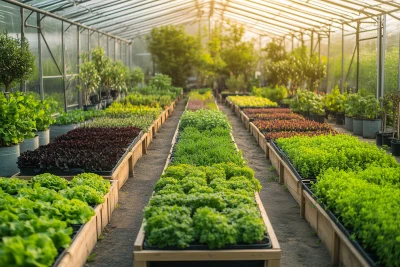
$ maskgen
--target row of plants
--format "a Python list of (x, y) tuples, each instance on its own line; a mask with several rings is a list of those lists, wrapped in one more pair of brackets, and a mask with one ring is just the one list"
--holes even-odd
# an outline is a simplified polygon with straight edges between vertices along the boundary
[(245, 113), (253, 123), (264, 135), (268, 141), (283, 137), (288, 137), (300, 135), (305, 136), (327, 135), (331, 134), (335, 135), (337, 132), (330, 126), (326, 123), (321, 123), (311, 120), (307, 120), (301, 115), (293, 113), (290, 109), (280, 108), (265, 108), (263, 109), (244, 109)]
[(22, 175), (28, 176), (37, 173), (42, 173), (50, 171), (54, 173), (67, 174), (70, 172), (84, 172), (88, 171), (97, 172), (111, 172), (132, 143), (142, 130), (132, 126), (127, 127), (122, 127), (78, 128), (68, 132), (67, 134), (57, 137), (55, 141), (45, 146), (41, 146), (37, 149), (33, 151), (25, 151), (18, 159), (18, 165)]
[(62, 251), (70, 246), (72, 239), (81, 225), (89, 221), (95, 213), (91, 205), (96, 205), (104, 202), (104, 195), (108, 193), (110, 186), (110, 182), (95, 174), (89, 173), (84, 173), (76, 176), (69, 182), (63, 178), (46, 173), (33, 177), (30, 181), (13, 178), (0, 178), (1, 217), (0, 228), (0, 266), (52, 266), (55, 261)]
[(374, 260), (381, 266), (400, 266), (400, 244), (399, 240), (400, 232), (400, 222), (399, 218), (400, 210), (400, 180), (398, 167), (380, 167), (372, 166), (360, 171), (347, 171), (335, 169), (328, 169), (323, 174), (318, 177), (318, 182), (312, 185), (312, 189), (319, 201), (325, 204), (327, 209), (331, 210), (345, 227), (350, 230), (352, 239), (357, 241), (369, 254), (375, 255)]
[(216, 110), (218, 109), (215, 102), (211, 89), (206, 88), (208, 89), (204, 89), (194, 90), (189, 93), (189, 98), (188, 103), (186, 109), (188, 110), (195, 111), (201, 109), (205, 109)]
[(228, 96), (230, 97), (226, 98), (234, 104), (240, 107), (277, 107), (278, 105), (277, 103), (263, 97), (253, 96)]
[(315, 198), (335, 215), (337, 219), (347, 230), (352, 240), (359, 243), (379, 266), (397, 266), (400, 262), (398, 237), (400, 233), (399, 217), (400, 205), (398, 200), (400, 195), (400, 183), (399, 166), (395, 158), (373, 144), (361, 141), (355, 137), (347, 135), (329, 135), (311, 137), (299, 136), (288, 138), (281, 138), (276, 140), (278, 146), (294, 166), (302, 178), (317, 179), (310, 185)]
[(181, 119), (179, 131), (179, 136), (172, 155), (172, 162), (155, 185), (153, 195), (144, 211), (146, 239), (148, 245), (163, 248), (182, 249), (195, 245), (205, 245), (210, 249), (227, 248), (234, 244), (261, 244), (266, 241), (266, 228), (254, 198), (254, 193), (259, 191), (261, 187), (258, 181), (254, 176), (254, 171), (247, 167), (232, 141), (230, 133), (231, 127), (225, 115), (218, 111), (201, 109), (196, 111), (185, 111)]

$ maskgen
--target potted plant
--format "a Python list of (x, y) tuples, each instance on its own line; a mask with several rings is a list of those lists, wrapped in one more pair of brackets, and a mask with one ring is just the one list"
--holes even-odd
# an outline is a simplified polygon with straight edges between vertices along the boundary
[(101, 79), (97, 71), (94, 63), (88, 60), (87, 55), (83, 54), (82, 56), (84, 61), (80, 66), (80, 71), (77, 77), (78, 77), (80, 85), (78, 85), (78, 89), (82, 91), (83, 93), (84, 104), (83, 106), (84, 110), (94, 109), (98, 109), (98, 105), (99, 101), (98, 95), (96, 95), (96, 91), (100, 84)]
[(354, 109), (357, 107), (358, 103), (360, 100), (360, 95), (358, 94), (349, 94), (346, 99), (344, 107), (345, 119), (345, 129), (349, 131), (353, 131), (353, 118), (355, 114), (356, 110)]
[(24, 127), (19, 130), (24, 133), (24, 140), (20, 144), (20, 153), (30, 150), (32, 151), (39, 147), (39, 136), (35, 134), (34, 130), (37, 130), (36, 120), (38, 116), (36, 112), (36, 106), (39, 101), (34, 98), (33, 95), (16, 92), (9, 97), (15, 98), (19, 105), (20, 113), (20, 118), (24, 123), (20, 125)]
[(329, 109), (329, 113), (333, 115), (336, 119), (336, 124), (341, 125), (343, 125), (344, 121), (345, 103), (347, 98), (347, 94), (340, 94), (340, 91), (338, 86), (336, 86), (332, 91), (331, 93), (326, 95), (325, 100), (325, 104), (328, 111)]
[(37, 134), (39, 138), (39, 146), (41, 146), (46, 145), (50, 143), (50, 125), (54, 123), (55, 121), (54, 117), (53, 116), (57, 111), (58, 107), (58, 103), (52, 98), (48, 98), (48, 99), (42, 101), (38, 101), (36, 107), (35, 106), (37, 116), (36, 117), (36, 125), (37, 131), (34, 133)]
[(310, 106), (311, 104), (310, 113), (311, 113), (310, 118), (312, 120), (320, 123), (324, 123), (325, 119), (324, 99), (323, 96), (315, 93), (310, 100)]
[(349, 104), (352, 106), (353, 124), (353, 134), (355, 135), (362, 136), (363, 134), (363, 125), (364, 111), (365, 99), (359, 94), (354, 94), (355, 100)]
[(4, 85), (5, 91), (7, 93), (9, 93), (11, 88), (12, 88), (19, 83), (24, 81), (28, 79), (33, 72), (34, 68), (34, 62), (35, 58), (30, 51), (28, 42), (24, 39), (21, 40), (10, 36), (6, 33), (0, 33), (0, 84)]
[(14, 94), (10, 94), (6, 96), (4, 94), (0, 94), (0, 167), (0, 176), (11, 176), (19, 172), (16, 162), (20, 154), (20, 144), (28, 133), (34, 131), (34, 120), (28, 116), (27, 110), (23, 107), (24, 98), (22, 93), (16, 93)]
[(56, 120), (54, 124), (50, 126), (50, 137), (52, 141), (58, 136), (65, 134), (71, 130), (78, 128), (85, 120), (84, 112), (81, 110), (73, 110), (69, 112), (64, 112), (60, 113)]
[(384, 97), (380, 99), (381, 105), (382, 106), (381, 113), (382, 122), (381, 125), (381, 131), (376, 132), (376, 145), (378, 146), (382, 146), (383, 141), (383, 137), (384, 135), (389, 136), (391, 136), (391, 133), (386, 132), (388, 115), (393, 107), (391, 107), (392, 103), (390, 93), (387, 93)]
[(379, 117), (381, 110), (379, 100), (375, 98), (375, 96), (370, 95), (365, 97), (364, 108), (363, 132), (363, 137), (366, 138), (376, 138), (376, 134), (381, 128), (381, 120)]
[[(396, 121), (396, 128), (397, 134), (400, 131), (400, 92), (396, 91), (391, 93), (391, 97), (392, 101), (393, 111), (395, 111), (394, 117), (394, 121)], [(400, 142), (399, 133), (395, 139), (395, 130), (393, 130), (391, 142), (391, 151), (394, 156), (400, 156)]]

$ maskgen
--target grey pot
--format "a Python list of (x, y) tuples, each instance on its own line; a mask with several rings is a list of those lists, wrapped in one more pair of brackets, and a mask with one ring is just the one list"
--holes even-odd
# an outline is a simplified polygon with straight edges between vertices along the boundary
[(21, 143), (20, 144), (20, 154), (22, 154), (24, 152), (29, 150), (32, 151), (38, 148), (39, 146), (39, 136), (37, 135), (35, 135), (35, 137), (28, 139), (23, 139), (25, 140)]
[(51, 141), (54, 141), (55, 138), (61, 135), (65, 134), (69, 131), (77, 128), (79, 126), (76, 124), (69, 124), (67, 125), (51, 125), (50, 128), (50, 137)]
[(39, 139), (39, 146), (41, 146), (46, 145), (50, 143), (50, 129), (48, 129), (44, 131), (36, 131), (35, 134), (38, 135)]
[(381, 130), (381, 119), (371, 120), (366, 119), (364, 120), (363, 121), (363, 137), (366, 138), (376, 138), (376, 136), (377, 132)]
[(353, 118), (353, 134), (355, 135), (362, 136), (363, 134), (363, 121), (364, 120), (360, 119)]
[(18, 143), (18, 145), (6, 147), (0, 147), (0, 177), (8, 177), (16, 174), (20, 171), (17, 164), (18, 158), (20, 154), (20, 146)]
[(351, 117), (347, 117), (346, 115), (345, 120), (345, 129), (349, 131), (353, 131), (353, 118)]

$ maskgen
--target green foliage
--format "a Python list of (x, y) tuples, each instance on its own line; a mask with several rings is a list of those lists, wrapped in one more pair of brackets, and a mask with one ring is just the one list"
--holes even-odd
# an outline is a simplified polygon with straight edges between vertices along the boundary
[(361, 98), (362, 100), (362, 96), (360, 94), (354, 93), (356, 94), (349, 94), (347, 98), (347, 100), (345, 104), (345, 112), (346, 116), (351, 117), (361, 117), (363, 112), (362, 109), (363, 108), (361, 104), (362, 103)]
[(10, 36), (5, 32), (0, 34), (0, 84), (3, 84), (6, 92), (9, 92), (11, 88), (17, 84), (18, 82), (22, 82), (28, 79), (33, 72), (35, 67), (34, 64), (35, 57), (34, 57), (29, 48), (29, 44), (26, 39), (20, 40), (20, 38), (14, 38)]
[(243, 160), (240, 153), (236, 149), (236, 148), (232, 142), (229, 129), (225, 129), (220, 127), (210, 130), (200, 131), (193, 127), (186, 127), (181, 134), (179, 142), (175, 147), (174, 159), (173, 164), (190, 164), (204, 166), (208, 166), (216, 163), (227, 162), (232, 162), (238, 165), (243, 165)]
[(68, 181), (65, 179), (58, 176), (47, 173), (43, 174), (41, 174), (36, 176), (32, 178), (32, 183), (34, 184), (38, 184), (42, 187), (44, 187), (58, 191), (65, 189), (68, 187)]
[(105, 127), (109, 128), (116, 127), (127, 127), (134, 126), (139, 128), (145, 131), (147, 131), (152, 124), (154, 120), (153, 116), (151, 115), (140, 115), (138, 116), (132, 116), (124, 118), (113, 118), (103, 117), (95, 118), (93, 121), (86, 123), (85, 127), (93, 128), (94, 127)]
[(130, 103), (123, 105), (122, 104), (117, 102), (113, 102), (104, 112), (104, 115), (111, 118), (125, 118), (135, 116), (152, 116), (154, 121), (162, 112), (163, 110), (160, 108), (153, 108), (145, 106), (134, 106)]
[[(340, 218), (340, 221), (349, 229), (353, 231), (353, 237), (365, 247), (376, 254), (378, 258), (378, 262), (384, 266), (396, 266), (400, 264), (400, 241), (399, 243), (400, 229), (399, 213), (400, 207), (400, 193), (398, 175), (398, 168), (394, 169), (379, 168), (373, 167), (360, 172), (355, 172), (339, 171), (335, 169), (327, 170), (312, 187), (316, 195), (322, 203), (326, 204), (329, 209)], [(392, 175), (396, 175), (396, 179), (392, 179)]]
[(335, 112), (344, 113), (345, 111), (345, 107), (347, 100), (347, 94), (341, 94), (338, 86), (336, 86), (332, 91), (330, 94), (326, 94), (325, 99), (325, 105), (328, 110)]
[(242, 74), (240, 74), (236, 76), (235, 75), (231, 75), (226, 81), (226, 85), (228, 89), (229, 92), (234, 92), (232, 93), (239, 92), (243, 92), (247, 91), (247, 87), (246, 83)]
[(277, 103), (272, 101), (269, 99), (263, 97), (253, 96), (229, 96), (228, 99), (233, 103), (239, 106), (240, 107), (277, 107), (278, 105)]
[(228, 129), (232, 129), (227, 119), (226, 115), (219, 111), (208, 110), (204, 109), (201, 109), (193, 112), (191, 111), (185, 111), (181, 117), (181, 120), (179, 128), (180, 130), (184, 130), (187, 127), (193, 127), (200, 131), (209, 130), (213, 129), (217, 127)]
[(55, 120), (52, 115), (53, 114), (57, 112), (58, 103), (52, 98), (48, 98), (42, 101), (37, 101), (37, 103), (35, 107), (36, 119), (36, 125), (37, 131), (44, 131), (49, 129), (50, 125), (54, 123), (56, 121)]
[(316, 93), (311, 91), (303, 90), (298, 90), (297, 89), (295, 98), (293, 98), (291, 103), (290, 106), (293, 111), (300, 112), (307, 112), (317, 114), (325, 114), (324, 105), (324, 96), (321, 94)]
[(193, 37), (187, 34), (182, 26), (174, 26), (170, 25), (157, 28), (153, 28), (148, 38), (148, 50), (152, 55), (153, 59), (156, 64), (159, 71), (171, 77), (173, 85), (184, 87), (186, 84), (186, 80), (191, 74), (194, 63), (196, 59), (196, 53), (200, 46), (199, 42)]
[(144, 82), (144, 74), (141, 68), (139, 67), (135, 67), (130, 71), (128, 80), (128, 84), (131, 88), (135, 87)]
[(130, 94), (120, 101), (123, 105), (129, 103), (135, 106), (144, 105), (144, 106), (155, 107), (161, 107), (165, 108), (170, 105), (173, 101), (174, 99), (169, 95), (144, 95), (137, 93), (132, 93), (134, 94)]
[(370, 119), (377, 119), (380, 115), (381, 111), (380, 104), (379, 100), (375, 98), (376, 97), (371, 95), (369, 96), (368, 96), (363, 99), (364, 103), (363, 102), (364, 110), (364, 114), (365, 118)]
[(84, 202), (80, 200), (76, 199), (61, 199), (63, 200), (58, 200), (53, 203), (52, 207), (58, 211), (53, 216), (63, 221), (65, 221), (69, 224), (83, 224), (90, 220), (90, 219), (95, 213), (92, 208), (91, 208)]
[(160, 91), (167, 90), (172, 84), (172, 80), (169, 75), (157, 74), (156, 75), (152, 77), (149, 81), (149, 85), (150, 87)]
[(16, 92), (5, 97), (4, 94), (0, 94), (0, 146), (10, 146), (15, 145), (21, 142), (26, 138), (34, 137), (33, 131), (36, 130), (36, 115), (33, 109), (36, 102), (33, 97), (19, 92)]
[(76, 186), (60, 191), (61, 194), (65, 197), (69, 199), (78, 199), (89, 204), (90, 205), (94, 205), (104, 203), (104, 198), (102, 193), (97, 191), (93, 188), (86, 185), (79, 185), (81, 186)]
[(51, 266), (55, 258), (58, 254), (57, 250), (52, 241), (47, 235), (43, 234), (34, 234), (26, 238), (23, 238), (19, 236), (9, 237), (3, 237), (0, 246), (0, 266), (37, 266), (42, 267), (47, 266)]
[(80, 85), (78, 85), (78, 89), (82, 91), (84, 96), (84, 103), (85, 105), (89, 105), (89, 96), (92, 94), (96, 94), (102, 78), (98, 72), (96, 63), (88, 60), (87, 56), (83, 56), (83, 62), (79, 67), (79, 73), (77, 77), (80, 81)]
[(63, 196), (55, 190), (44, 187), (41, 187), (41, 185), (37, 183), (32, 185), (34, 186), (31, 188), (28, 187), (22, 188), (18, 191), (18, 196), (21, 197), (28, 199), (32, 201), (37, 201), (39, 200), (45, 202), (54, 202), (54, 201), (63, 199)]
[(111, 186), (109, 181), (98, 175), (93, 173), (81, 173), (76, 176), (72, 179), (70, 183), (71, 187), (81, 186), (85, 185), (90, 187), (94, 189), (98, 192), (102, 193), (102, 195), (103, 195), (107, 194)]
[(193, 218), (195, 233), (197, 238), (201, 244), (206, 244), (211, 249), (221, 248), (227, 245), (236, 243), (236, 237), (237, 233), (234, 227), (228, 223), (226, 216), (217, 212), (211, 208), (205, 207), (197, 209), (197, 210)]
[(85, 113), (81, 110), (71, 110), (73, 111), (65, 112), (61, 112), (57, 118), (55, 124), (60, 125), (64, 125), (80, 123), (85, 121)]
[(260, 97), (263, 97), (269, 99), (274, 102), (279, 102), (284, 99), (288, 97), (288, 89), (284, 86), (277, 86), (273, 87), (267, 87), (261, 88), (253, 87), (253, 95)]
[(20, 189), (25, 187), (29, 184), (28, 183), (27, 181), (16, 178), (0, 178), (0, 188), (6, 193), (13, 195), (18, 193)]
[(112, 62), (110, 67), (110, 71), (108, 74), (108, 85), (109, 89), (113, 89), (118, 91), (119, 92), (127, 92), (127, 83), (126, 83), (129, 79), (129, 68), (122, 63), (122, 61), (114, 61), (116, 62)]
[(304, 178), (311, 177), (316, 177), (329, 168), (337, 168), (344, 171), (357, 170), (361, 170), (366, 168), (371, 165), (386, 167), (393, 167), (397, 166), (397, 162), (393, 156), (387, 154), (383, 149), (379, 149), (375, 144), (359, 141), (356, 137), (344, 135), (338, 135), (332, 136), (329, 135), (325, 136), (319, 136), (311, 137), (299, 136), (285, 139), (284, 137), (276, 140), (279, 146), (288, 156), (294, 166)]
[(193, 222), (188, 208), (175, 206), (166, 206), (154, 207), (145, 208), (144, 215), (146, 222), (145, 229), (148, 243), (151, 245), (156, 245), (161, 248), (169, 246), (175, 246), (179, 248), (187, 247), (194, 239), (194, 235)]

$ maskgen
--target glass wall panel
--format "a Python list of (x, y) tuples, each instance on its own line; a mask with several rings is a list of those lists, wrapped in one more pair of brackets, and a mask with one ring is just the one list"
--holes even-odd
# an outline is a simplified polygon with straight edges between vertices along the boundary
[(342, 64), (342, 32), (340, 29), (336, 29), (335, 32), (331, 33), (330, 45), (329, 66), (328, 88), (327, 89), (330, 93), (335, 86), (340, 86), (341, 82), (342, 68), (341, 70)]
[[(34, 92), (37, 98), (40, 98), (40, 94), (39, 73), (39, 61), (38, 38), (38, 29), (30, 27), (25, 27), (25, 37), (29, 44), (30, 50), (35, 57), (35, 68), (33, 73), (27, 81), (26, 84), (26, 90), (30, 92)], [(24, 17), (28, 25), (36, 26), (37, 22), (37, 12), (30, 13), (32, 12), (28, 10), (24, 10)]]
[[(78, 49), (77, 30), (77, 26), (73, 25), (72, 25), (64, 32), (65, 47), (64, 51), (65, 55), (66, 75), (72, 74), (77, 74), (78, 56)], [(69, 27), (65, 25), (64, 28), (65, 28)]]
[(79, 91), (77, 87), (78, 83), (77, 76), (73, 75), (69, 76), (68, 76), (66, 80), (66, 101), (67, 107), (77, 106), (79, 101)]
[(328, 83), (328, 75), (327, 71), (328, 65), (328, 38), (326, 37), (322, 37), (320, 41), (320, 55), (321, 61), (326, 67), (326, 76), (322, 79), (321, 84), (320, 90), (325, 92), (327, 91)]
[(361, 28), (364, 30), (360, 32), (360, 64), (359, 89), (375, 95), (377, 87), (377, 25), (371, 24), (365, 24), (361, 23)]
[(84, 53), (88, 53), (89, 51), (89, 31), (86, 29), (80, 29), (80, 46), (79, 51), (80, 49), (80, 54)]
[(12, 36), (16, 38), (17, 36), (21, 38), (21, 17), (20, 8), (14, 5), (7, 3), (3, 1), (0, 1), (0, 32), (6, 31)]
[(90, 31), (90, 48), (91, 50), (97, 48), (99, 45), (99, 40), (98, 33), (96, 32)]
[(110, 58), (114, 60), (115, 58), (115, 39), (113, 38), (109, 38), (108, 43), (108, 54)]
[(106, 57), (108, 55), (108, 51), (107, 46), (108, 48), (108, 43), (107, 36), (103, 34), (101, 34), (100, 37), (100, 45), (103, 49), (105, 52)]
[(61, 29), (62, 25), (62, 21), (49, 17), (45, 17), (42, 21), (43, 33), (42, 40), (42, 51), (43, 73), (44, 76), (56, 76), (61, 75), (60, 70), (62, 71), (62, 39), (62, 33)]
[(120, 42), (121, 41), (115, 40), (115, 61), (120, 60), (121, 58)]
[(58, 108), (60, 109), (64, 109), (64, 98), (65, 100), (64, 93), (64, 87), (63, 78), (61, 77), (59, 78), (44, 78), (43, 81), (44, 91), (44, 95), (45, 99), (51, 97), (58, 102)]
[[(344, 48), (344, 88), (347, 90), (352, 90), (352, 92), (355, 92), (357, 80), (357, 62), (356, 39), (356, 29), (353, 28), (345, 25)], [(356, 28), (356, 24), (355, 27)]]
[[(385, 79), (384, 84), (384, 91), (390, 91), (399, 90), (398, 71), (399, 73), (399, 50), (400, 28), (400, 21), (395, 19), (390, 16), (386, 16), (387, 21), (386, 35), (385, 60), (385, 66), (384, 75)], [(398, 12), (396, 16), (400, 15)]]

